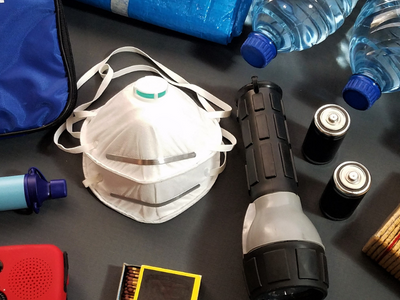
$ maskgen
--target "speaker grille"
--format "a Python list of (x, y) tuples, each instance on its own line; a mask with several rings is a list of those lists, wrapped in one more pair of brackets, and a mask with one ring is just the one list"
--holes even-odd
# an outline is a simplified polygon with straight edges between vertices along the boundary
[(26, 300), (32, 300), (37, 299), (44, 295), (51, 287), (53, 280), (53, 274), (50, 265), (45, 261), (39, 258), (27, 258), (22, 260), (13, 267), (10, 273), (8, 280), (9, 289), (17, 296), (21, 299)]

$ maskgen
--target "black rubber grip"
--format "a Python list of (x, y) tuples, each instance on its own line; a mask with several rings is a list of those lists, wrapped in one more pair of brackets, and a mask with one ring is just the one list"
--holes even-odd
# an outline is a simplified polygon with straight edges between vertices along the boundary
[(281, 191), (287, 191), (297, 194), (297, 177), (291, 148), (282, 98), (282, 90), (276, 84), (269, 82), (258, 82), (256, 77), (252, 77), (252, 83), (241, 88), (238, 93), (237, 102), (237, 116), (241, 126), (242, 136), (246, 153), (246, 171), (249, 191), (253, 201), (263, 195)]
[(245, 276), (250, 299), (254, 300), (269, 299), (288, 299), (311, 300), (320, 300), (326, 297), (329, 284), (327, 265), (327, 261), (322, 247), (314, 243), (303, 241), (284, 241), (263, 246), (245, 255), (243, 260)]

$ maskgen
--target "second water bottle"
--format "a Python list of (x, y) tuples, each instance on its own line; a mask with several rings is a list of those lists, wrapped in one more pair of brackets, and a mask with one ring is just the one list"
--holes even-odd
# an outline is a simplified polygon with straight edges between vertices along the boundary
[(359, 110), (365, 110), (370, 108), (382, 93), (387, 93), (400, 91), (400, 1), (394, 0), (367, 0), (355, 22), (349, 49), (350, 55), (350, 62), (353, 74), (343, 91), (343, 98), (352, 107)]
[(251, 18), (253, 31), (241, 47), (241, 51), (242, 55), (247, 62), (254, 67), (263, 68), (276, 56), (278, 52), (288, 52), (305, 50), (325, 40), (329, 35), (333, 33), (343, 24), (345, 19), (352, 11), (358, 0), (305, 0), (301, 1), (295, 0), (254, 0), (249, 13)]

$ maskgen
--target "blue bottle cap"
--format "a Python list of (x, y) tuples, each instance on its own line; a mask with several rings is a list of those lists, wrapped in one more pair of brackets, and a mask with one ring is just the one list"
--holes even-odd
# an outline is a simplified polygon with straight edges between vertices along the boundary
[(356, 74), (351, 76), (347, 84), (343, 90), (342, 94), (345, 101), (352, 107), (359, 110), (367, 110), (373, 105), (376, 100), (380, 98), (381, 94), (381, 90), (377, 83), (365, 75)]
[(243, 44), (241, 48), (241, 53), (244, 59), (251, 65), (258, 68), (264, 68), (272, 59), (276, 57), (277, 53), (277, 50), (275, 45), (269, 38), (262, 34), (257, 32), (251, 32), (246, 40)]
[(32, 167), (25, 176), (24, 181), (25, 196), (27, 204), (27, 207), (38, 213), (40, 208), (45, 200), (66, 197), (67, 193), (66, 185), (66, 181), (63, 179), (53, 180), (48, 182), (40, 171), (36, 168)]

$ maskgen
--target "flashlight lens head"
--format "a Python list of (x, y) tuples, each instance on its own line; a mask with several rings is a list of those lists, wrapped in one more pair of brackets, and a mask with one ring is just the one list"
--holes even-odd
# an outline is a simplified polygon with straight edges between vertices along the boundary
[(265, 298), (261, 297), (260, 300), (262, 299), (275, 300), (290, 300), (294, 299), (299, 300), (319, 300), (325, 298), (324, 294), (319, 290), (316, 289), (312, 287), (290, 287), (292, 288), (287, 288), (279, 290), (274, 291), (268, 294), (269, 295)]
[(303, 241), (285, 241), (265, 245), (251, 251), (244, 255), (244, 268), (249, 295), (251, 300), (323, 300), (327, 295), (327, 291), (329, 284), (326, 259), (325, 255), (324, 248), (316, 243)]

